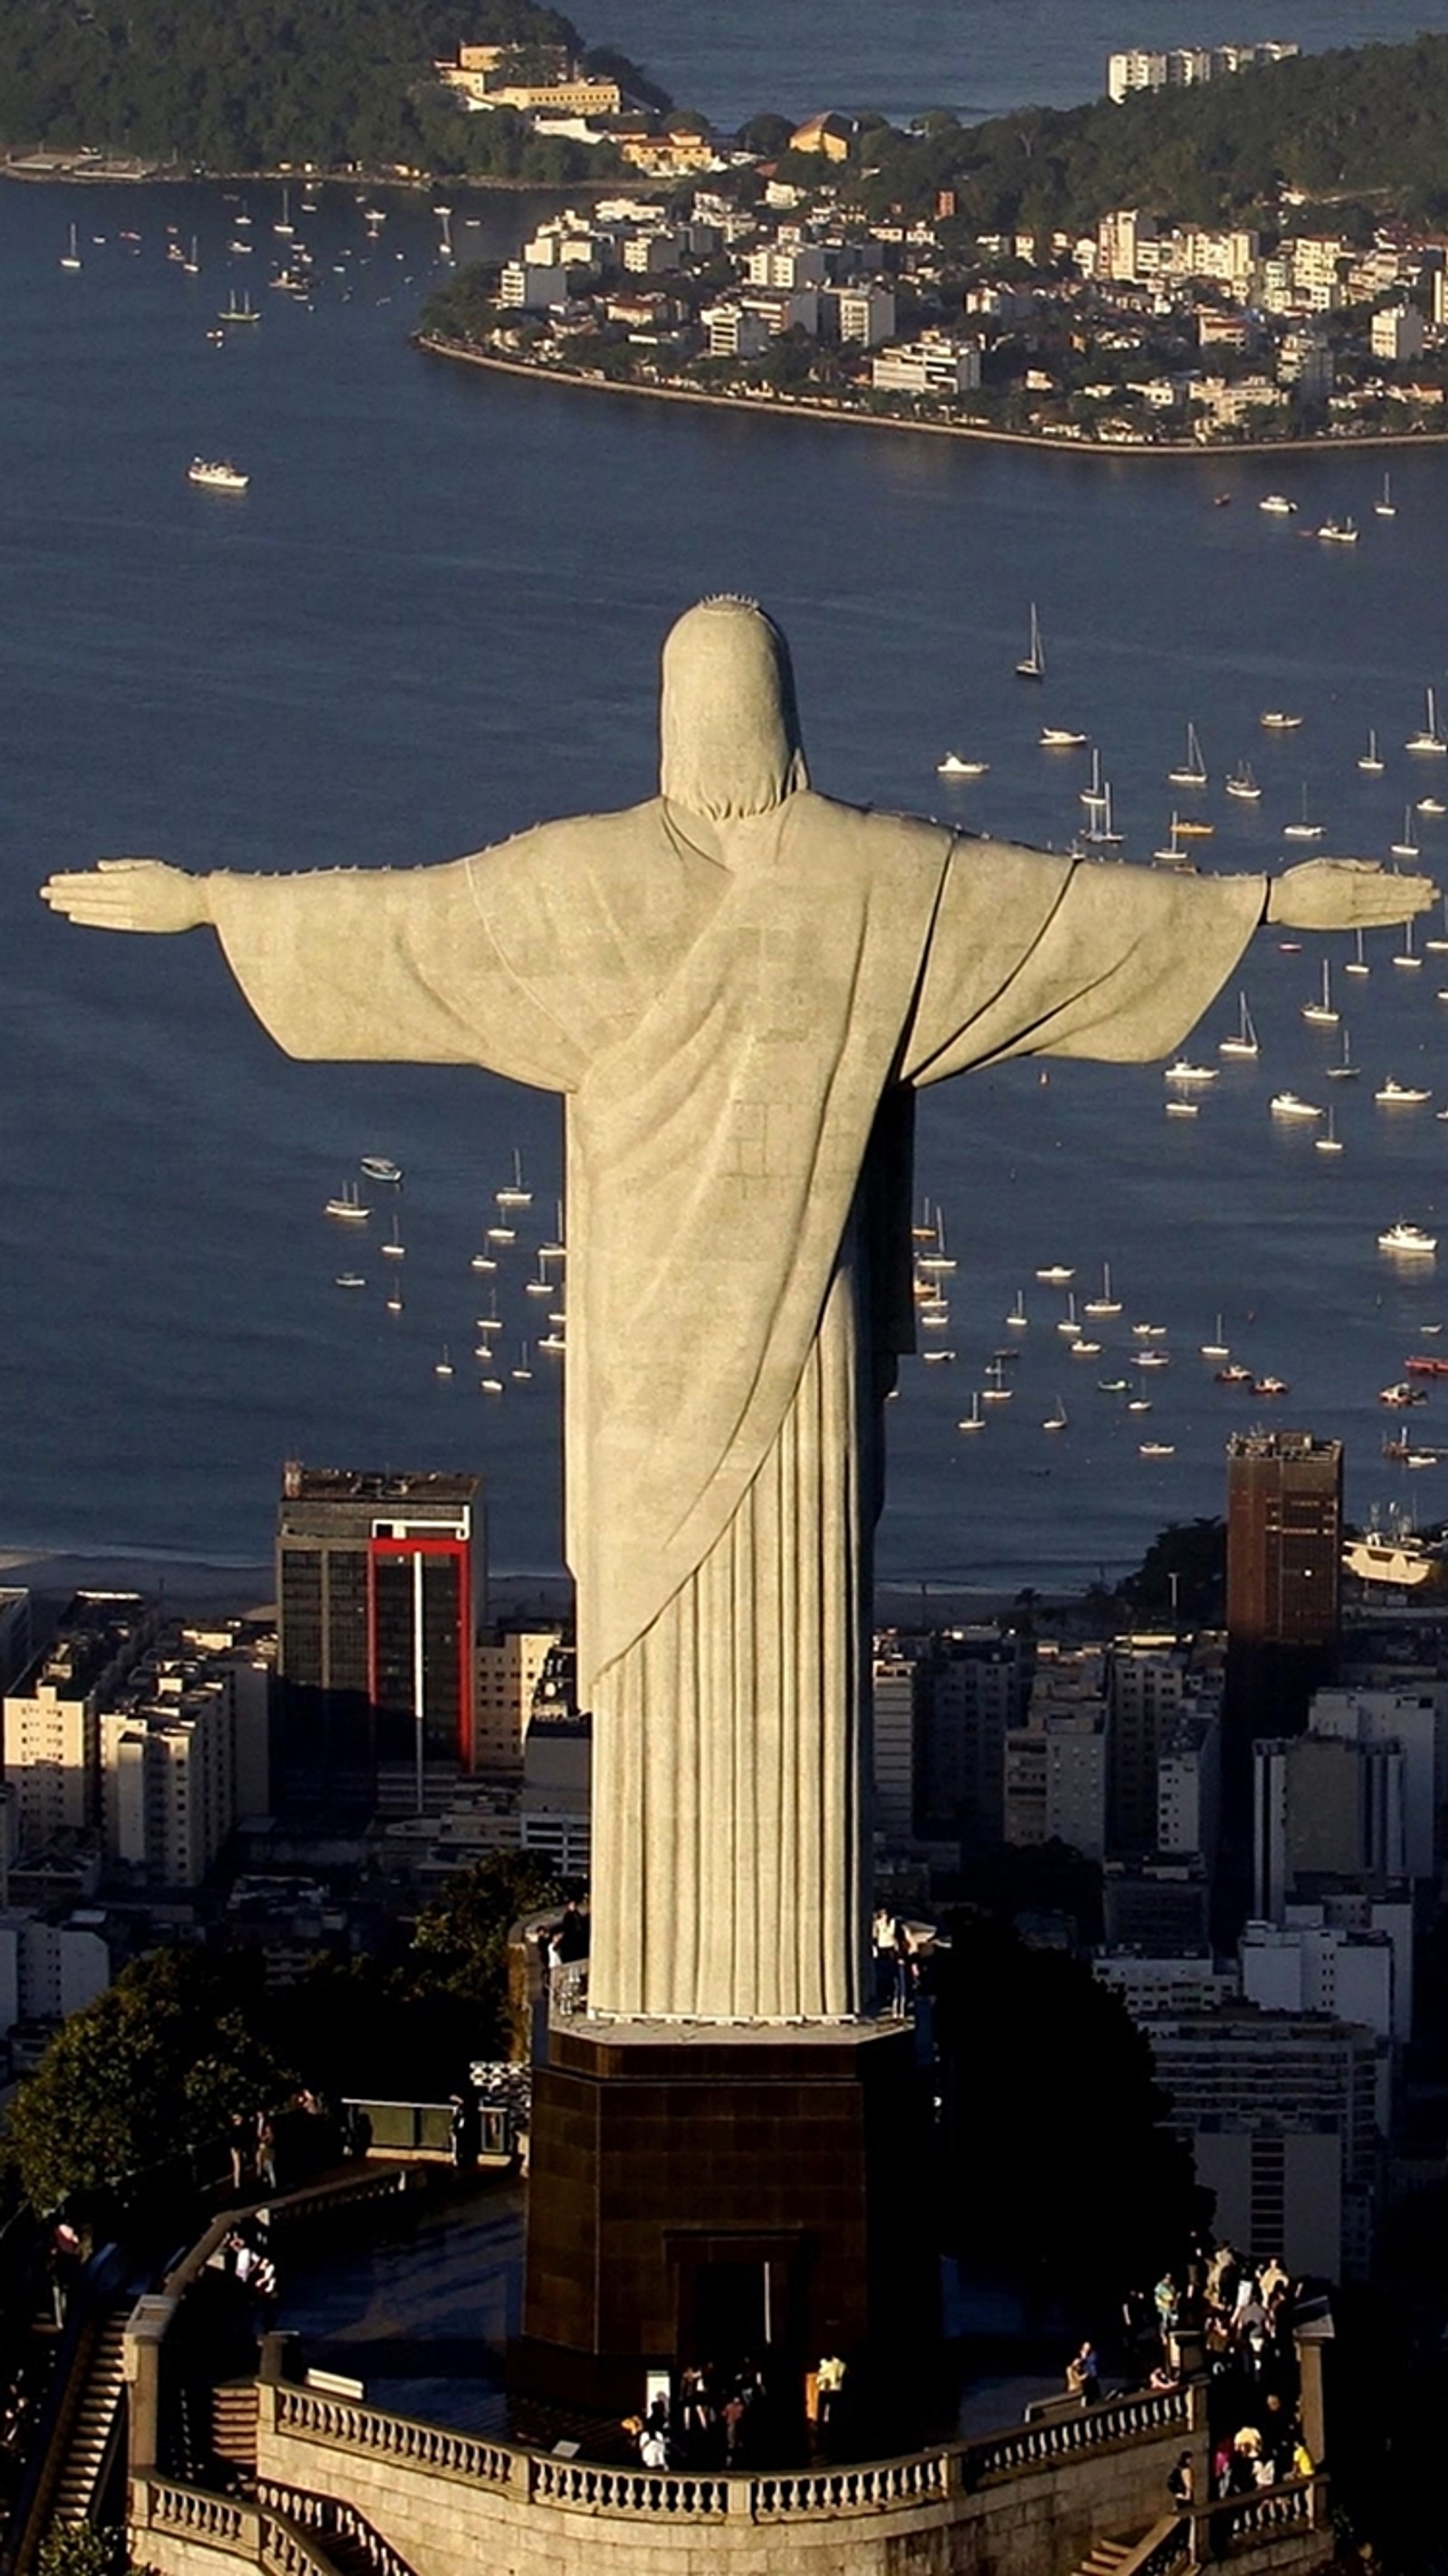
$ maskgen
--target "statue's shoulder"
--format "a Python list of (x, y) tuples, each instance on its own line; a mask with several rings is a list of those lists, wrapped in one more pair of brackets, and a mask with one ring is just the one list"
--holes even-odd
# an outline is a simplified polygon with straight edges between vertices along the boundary
[(950, 828), (928, 818), (853, 805), (803, 789), (790, 800), (802, 832), (827, 839), (836, 851), (849, 850), (876, 866), (887, 860), (906, 867), (913, 863), (938, 869), (948, 856), (956, 836)]

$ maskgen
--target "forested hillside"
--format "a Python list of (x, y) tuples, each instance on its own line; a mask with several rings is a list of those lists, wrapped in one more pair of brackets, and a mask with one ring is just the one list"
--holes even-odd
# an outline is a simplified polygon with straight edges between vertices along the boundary
[(220, 171), (291, 164), (483, 168), (523, 176), (565, 176), (580, 147), (534, 139), (513, 114), (465, 116), (429, 76), (432, 61), (454, 56), (460, 41), (561, 42), (580, 50), (576, 28), (557, 11), (520, 0), (270, 0), (79, 0), (5, 0), (0, 12), (0, 144), (92, 147)]
[(1136, 94), (1118, 106), (1104, 100), (1073, 111), (1026, 110), (967, 129), (945, 116), (927, 117), (917, 133), (902, 135), (881, 127), (860, 138), (856, 195), (871, 214), (899, 206), (912, 214), (934, 214), (941, 189), (955, 189), (958, 215), (971, 231), (1086, 228), (1111, 207), (1134, 206), (1192, 223), (1244, 217), (1273, 205), (1284, 187), (1315, 201), (1359, 198), (1388, 203), (1420, 218), (1448, 218), (1448, 35), (1425, 35), (1404, 46), (1373, 46), (1293, 59), (1218, 79), (1199, 88)]

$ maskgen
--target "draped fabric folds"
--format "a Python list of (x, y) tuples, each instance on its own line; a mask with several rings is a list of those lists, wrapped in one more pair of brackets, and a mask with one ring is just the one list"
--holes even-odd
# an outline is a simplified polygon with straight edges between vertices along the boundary
[(297, 1056), (475, 1063), (566, 1095), (569, 1251), (567, 1429), (568, 1550), (578, 1587), (580, 1700), (595, 1712), (592, 2011), (761, 2021), (849, 2014), (863, 2008), (871, 1532), (878, 1502), (880, 1404), (908, 1335), (909, 1107), (914, 1088), (1019, 1053), (1148, 1059), (1177, 1045), (1235, 966), (1264, 908), (1261, 878), (1207, 879), (1084, 865), (834, 803), (803, 787), (787, 727), (777, 749), (788, 773), (704, 817), (659, 797), (629, 812), (548, 825), (471, 859), (424, 870), (210, 881), (213, 914), (235, 976), (278, 1043)]

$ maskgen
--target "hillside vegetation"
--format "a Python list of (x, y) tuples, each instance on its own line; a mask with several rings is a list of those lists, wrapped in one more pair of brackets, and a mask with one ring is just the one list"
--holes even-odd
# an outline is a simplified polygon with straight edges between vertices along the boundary
[(1258, 67), (1196, 88), (1136, 94), (1119, 105), (1104, 100), (1071, 111), (1024, 110), (969, 128), (942, 114), (928, 117), (909, 135), (879, 125), (860, 137), (852, 196), (877, 218), (895, 207), (910, 215), (934, 215), (941, 190), (955, 191), (957, 219), (972, 232), (1087, 228), (1112, 207), (1135, 206), (1188, 223), (1240, 220), (1275, 207), (1285, 189), (1317, 203), (1368, 198), (1430, 222), (1448, 216), (1448, 35), (1424, 35), (1403, 46), (1370, 45)]
[(478, 170), (507, 176), (558, 178), (597, 164), (580, 146), (531, 135), (522, 119), (505, 110), (473, 117), (458, 109), (431, 76), (432, 62), (455, 55), (460, 42), (560, 43), (581, 51), (577, 30), (560, 12), (522, 0), (471, 0), (462, 8), (443, 0), (238, 0), (226, 9), (193, 0), (7, 0), (0, 12), (0, 145), (87, 147), (213, 171), (307, 165)]

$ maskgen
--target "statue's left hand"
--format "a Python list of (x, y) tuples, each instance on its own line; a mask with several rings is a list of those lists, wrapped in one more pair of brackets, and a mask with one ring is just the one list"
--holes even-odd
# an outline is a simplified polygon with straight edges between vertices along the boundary
[(158, 859), (120, 858), (100, 861), (95, 869), (55, 874), (40, 889), (43, 901), (78, 924), (130, 932), (175, 933), (202, 925), (212, 919), (204, 881)]
[(1317, 931), (1382, 927), (1402, 923), (1431, 907), (1437, 901), (1437, 887), (1426, 877), (1397, 875), (1370, 861), (1322, 858), (1297, 864), (1271, 883), (1265, 919), (1271, 925)]

